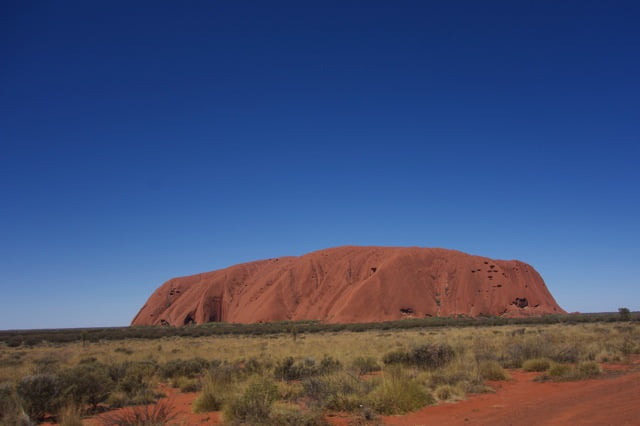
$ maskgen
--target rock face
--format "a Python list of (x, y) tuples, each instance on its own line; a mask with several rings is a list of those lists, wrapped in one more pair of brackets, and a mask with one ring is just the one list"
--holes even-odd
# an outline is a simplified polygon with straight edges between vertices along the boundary
[(514, 260), (495, 260), (451, 250), (433, 248), (361, 247), (348, 246), (317, 251), (300, 257), (283, 257), (240, 264), (223, 269), (169, 280), (155, 291), (133, 320), (131, 325), (181, 325), (219, 321), (243, 323), (314, 319), (332, 323), (368, 322), (394, 320), (410, 317), (469, 315), (532, 316), (564, 312), (554, 300), (540, 275), (528, 264)]

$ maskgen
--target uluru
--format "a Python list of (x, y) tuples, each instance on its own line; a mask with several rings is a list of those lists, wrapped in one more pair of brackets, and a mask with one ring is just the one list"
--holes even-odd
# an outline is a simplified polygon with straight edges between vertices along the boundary
[(169, 325), (176, 326), (211, 322), (250, 323), (289, 320), (317, 320), (330, 323), (372, 322), (435, 316), (535, 316), (565, 312), (555, 301), (541, 276), (532, 266), (517, 260), (497, 260), (442, 248), (345, 246), (316, 251), (305, 255), (275, 258), (240, 264), (209, 272), (171, 279), (163, 284), (152, 294), (133, 320), (131, 325)]

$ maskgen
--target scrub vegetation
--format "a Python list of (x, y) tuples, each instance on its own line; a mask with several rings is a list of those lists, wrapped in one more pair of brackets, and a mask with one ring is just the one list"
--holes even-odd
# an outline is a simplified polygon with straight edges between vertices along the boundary
[(349, 412), (362, 423), (375, 420), (379, 415), (407, 413), (428, 405), (459, 400), (470, 394), (492, 391), (490, 381), (509, 380), (508, 368), (539, 372), (539, 380), (581, 380), (601, 375), (601, 362), (625, 362), (630, 354), (640, 354), (640, 321), (617, 321), (570, 324), (550, 324), (455, 327), (429, 327), (385, 330), (305, 332), (297, 326), (295, 336), (289, 331), (260, 335), (230, 334), (198, 337), (166, 336), (154, 340), (140, 339), (58, 342), (44, 342), (29, 346), (0, 345), (0, 424), (31, 424), (49, 418), (65, 424), (80, 424), (81, 418), (106, 410), (126, 406), (136, 407), (121, 415), (102, 415), (105, 424), (155, 424), (172, 424), (172, 407), (160, 398), (162, 385), (178, 388), (185, 392), (197, 392), (192, 408), (197, 413), (220, 411), (226, 424), (305, 425), (326, 425), (327, 414), (334, 411)]

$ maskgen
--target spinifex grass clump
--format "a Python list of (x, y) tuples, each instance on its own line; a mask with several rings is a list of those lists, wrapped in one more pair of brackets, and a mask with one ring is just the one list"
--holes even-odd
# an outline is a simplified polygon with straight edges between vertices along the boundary
[(241, 367), (237, 364), (213, 362), (212, 366), (205, 377), (202, 382), (202, 390), (195, 400), (192, 409), (196, 413), (221, 410), (224, 404), (235, 394), (238, 387), (245, 377)]
[(432, 343), (418, 346), (409, 351), (398, 350), (384, 354), (383, 361), (386, 364), (399, 364), (410, 365), (425, 369), (434, 369), (442, 367), (453, 359), (455, 353), (452, 347), (446, 344), (440, 343)]
[(394, 366), (385, 370), (385, 374), (379, 384), (370, 394), (367, 398), (370, 406), (372, 406), (376, 412), (384, 414), (401, 414), (416, 410), (427, 405), (435, 403), (434, 397), (428, 392), (424, 386), (419, 383), (400, 367)]
[(602, 370), (596, 361), (584, 361), (573, 366), (565, 364), (553, 364), (545, 374), (539, 378), (542, 380), (548, 380), (563, 381), (589, 379), (595, 377), (601, 374)]
[(202, 358), (190, 358), (192, 359), (180, 360), (181, 359), (172, 360), (160, 366), (158, 370), (158, 375), (163, 379), (173, 378), (183, 376), (183, 377), (192, 378), (205, 372), (209, 366), (209, 362)]
[(507, 373), (497, 361), (485, 360), (487, 361), (481, 361), (478, 365), (478, 372), (481, 378), (487, 380), (495, 381), (506, 380), (508, 377)]
[(534, 359), (530, 359), (525, 361), (522, 365), (523, 370), (531, 372), (538, 372), (547, 371), (551, 367), (553, 362), (546, 358), (536, 358)]
[(303, 396), (308, 399), (311, 405), (318, 408), (342, 411), (351, 411), (367, 404), (367, 400), (369, 393), (378, 385), (375, 380), (368, 381), (344, 371), (340, 371), (304, 379), (302, 383), (303, 389)]
[(115, 389), (109, 396), (107, 403), (113, 407), (120, 407), (128, 405), (139, 405), (148, 404), (154, 402), (158, 396), (154, 390), (153, 382), (155, 378), (158, 367), (156, 361), (131, 361), (119, 364), (109, 366), (108, 371), (111, 378), (116, 384)]
[(178, 416), (174, 406), (168, 401), (164, 400), (151, 405), (140, 406), (117, 413), (102, 415), (101, 422), (103, 426), (156, 426), (172, 424), (171, 422)]
[(299, 380), (305, 378), (340, 370), (342, 367), (341, 362), (330, 356), (325, 355), (318, 364), (313, 358), (307, 358), (301, 361), (295, 361), (293, 357), (287, 357), (277, 363), (274, 370), (274, 377), (280, 380)]
[(356, 371), (360, 375), (382, 370), (375, 358), (371, 357), (361, 357), (361, 356), (354, 359), (351, 364), (351, 368)]
[(268, 424), (268, 420), (271, 416), (271, 409), (274, 402), (279, 399), (278, 389), (276, 385), (271, 379), (263, 378), (256, 378), (248, 384), (245, 390), (241, 393), (235, 396), (231, 397), (225, 405), (223, 411), (225, 422), (232, 424)]

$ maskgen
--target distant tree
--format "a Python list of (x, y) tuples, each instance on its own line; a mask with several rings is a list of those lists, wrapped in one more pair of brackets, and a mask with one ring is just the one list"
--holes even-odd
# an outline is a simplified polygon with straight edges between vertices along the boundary
[(630, 311), (629, 309), (625, 307), (622, 307), (618, 309), (620, 316), (623, 320), (629, 320), (630, 318)]

